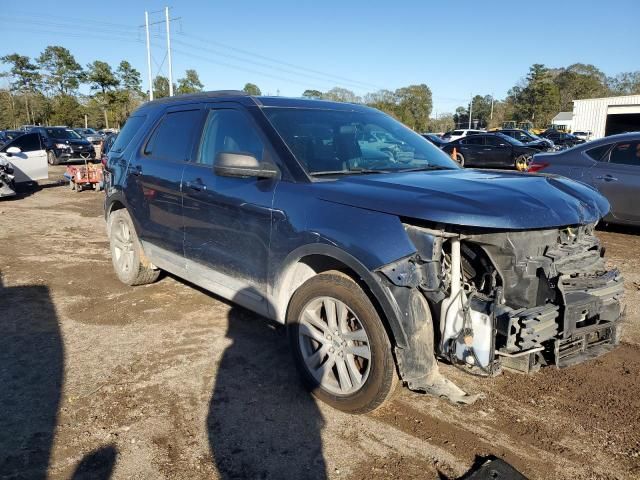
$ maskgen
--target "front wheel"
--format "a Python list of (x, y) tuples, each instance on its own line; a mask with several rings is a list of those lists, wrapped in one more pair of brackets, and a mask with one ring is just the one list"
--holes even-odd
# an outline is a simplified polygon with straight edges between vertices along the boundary
[(380, 407), (391, 395), (396, 388), (397, 378), (389, 339), (378, 313), (365, 293), (351, 278), (339, 272), (328, 272), (313, 277), (301, 286), (293, 296), (287, 314), (287, 320), (290, 345), (298, 368), (305, 384), (317, 398), (337, 409), (350, 413), (365, 413)]
[(519, 155), (515, 160), (515, 168), (519, 171), (527, 171), (532, 157), (529, 155)]
[(53, 166), (59, 164), (59, 159), (58, 159), (53, 151), (48, 151), (47, 154), (47, 158), (48, 164)]

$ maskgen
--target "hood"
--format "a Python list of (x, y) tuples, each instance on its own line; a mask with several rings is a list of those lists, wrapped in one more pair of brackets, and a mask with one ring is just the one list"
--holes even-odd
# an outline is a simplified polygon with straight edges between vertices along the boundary
[(318, 190), (318, 197), (323, 200), (425, 221), (462, 226), (512, 230), (539, 229), (591, 223), (595, 222), (609, 212), (609, 204), (605, 198), (589, 186), (557, 176), (486, 170), (456, 169), (439, 171), (361, 175), (347, 176), (332, 182), (319, 182), (314, 185)]

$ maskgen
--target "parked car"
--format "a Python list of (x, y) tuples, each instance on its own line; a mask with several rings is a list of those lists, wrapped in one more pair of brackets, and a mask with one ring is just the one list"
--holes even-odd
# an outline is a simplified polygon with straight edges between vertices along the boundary
[(558, 174), (590, 185), (607, 198), (612, 208), (604, 220), (611, 223), (640, 225), (640, 212), (637, 201), (640, 196), (640, 132), (608, 136), (555, 154), (536, 154), (529, 168), (530, 172), (538, 172)]
[(542, 138), (528, 131), (520, 129), (502, 129), (495, 132), (497, 133), (501, 133), (517, 140), (525, 144), (530, 148), (534, 148), (540, 151), (553, 151), (558, 150), (552, 140), (546, 138)]
[(558, 146), (562, 149), (566, 148), (570, 148), (574, 146), (585, 142), (585, 141), (568, 133), (566, 133), (551, 129), (549, 129), (539, 135), (550, 140), (554, 142), (554, 144)]
[(39, 134), (46, 149), (48, 163), (51, 165), (56, 165), (63, 162), (75, 159), (85, 159), (91, 161), (95, 159), (95, 150), (92, 144), (86, 139), (73, 130), (65, 127), (35, 127), (31, 131)]
[(591, 140), (592, 135), (592, 131), (575, 131), (571, 133), (574, 135), (574, 136), (583, 140), (586, 142)]
[(1, 196), (10, 196), (13, 189), (13, 185), (17, 183), (31, 182), (48, 178), (48, 172), (46, 151), (39, 133), (28, 132), (18, 136), (0, 148), (0, 163), (3, 178), (0, 182)]
[(384, 403), (393, 390), (398, 376), (409, 388), (466, 403), (476, 400), (439, 373), (436, 355), (479, 375), (493, 375), (503, 366), (530, 372), (546, 364), (569, 365), (610, 350), (617, 342), (623, 282), (617, 270), (607, 268), (593, 227), (609, 209), (606, 199), (586, 185), (566, 179), (519, 173), (462, 169), (441, 150), (388, 115), (362, 105), (280, 97), (255, 97), (228, 91), (179, 96), (145, 103), (131, 115), (110, 150), (105, 171), (105, 215), (115, 275), (128, 286), (155, 282), (163, 269), (258, 313), (287, 325), (291, 349), (305, 383), (319, 399), (351, 413), (370, 411)]
[(447, 132), (442, 136), (442, 140), (449, 142), (453, 141), (466, 136), (481, 133), (486, 133), (482, 130), (466, 129), (459, 129)]
[(101, 163), (106, 166), (107, 158), (108, 154), (112, 147), (117, 137), (117, 133), (112, 133), (107, 135), (104, 139), (101, 151)]
[(424, 133), (426, 134), (421, 134), (422, 137), (426, 139), (439, 148), (441, 148), (448, 143), (448, 142), (444, 140), (439, 136), (435, 134), (431, 133)]
[(24, 134), (25, 132), (17, 130), (6, 130), (4, 131), (0, 131), (0, 148), (4, 145), (5, 145), (17, 137)]
[(75, 128), (74, 131), (80, 135), (85, 138), (94, 145), (101, 145), (104, 137), (97, 132), (93, 129), (89, 128)]
[(444, 151), (453, 157), (455, 148), (455, 160), (460, 166), (490, 167), (526, 169), (534, 153), (540, 151), (502, 133), (484, 133), (469, 136), (450, 142), (443, 147)]

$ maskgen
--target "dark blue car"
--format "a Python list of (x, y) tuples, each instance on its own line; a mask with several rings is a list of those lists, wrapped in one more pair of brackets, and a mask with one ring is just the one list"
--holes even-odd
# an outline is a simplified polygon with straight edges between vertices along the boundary
[(317, 397), (349, 413), (370, 411), (385, 402), (399, 379), (412, 390), (432, 393), (460, 403), (475, 400), (438, 373), (437, 357), (478, 375), (493, 375), (506, 367), (532, 373), (542, 365), (569, 365), (608, 351), (619, 341), (618, 324), (623, 283), (617, 270), (606, 269), (594, 226), (610, 207), (604, 198), (589, 187), (560, 177), (462, 169), (430, 142), (380, 111), (359, 105), (304, 99), (253, 97), (237, 92), (214, 92), (163, 99), (143, 105), (128, 120), (109, 153), (106, 169), (106, 214), (114, 268), (121, 281), (132, 286), (154, 282), (163, 269), (288, 327), (291, 347), (305, 383)]

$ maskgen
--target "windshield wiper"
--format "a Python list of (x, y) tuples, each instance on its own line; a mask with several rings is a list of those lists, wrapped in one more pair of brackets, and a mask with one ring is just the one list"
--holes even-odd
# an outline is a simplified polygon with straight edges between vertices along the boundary
[(310, 172), (309, 174), (312, 176), (342, 175), (347, 174), (371, 174), (386, 173), (390, 173), (390, 170), (370, 169), (358, 168), (356, 169), (346, 170), (328, 171)]
[(427, 166), (417, 167), (413, 168), (401, 169), (395, 171), (401, 173), (412, 172), (424, 171), (441, 170), (449, 170), (450, 168), (442, 166), (433, 165), (429, 165)]

